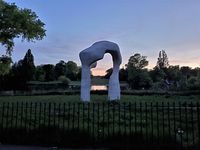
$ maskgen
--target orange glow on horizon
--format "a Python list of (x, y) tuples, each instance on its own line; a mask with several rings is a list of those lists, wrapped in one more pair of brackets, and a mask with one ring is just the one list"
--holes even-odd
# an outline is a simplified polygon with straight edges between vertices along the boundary
[(91, 69), (93, 77), (94, 76), (104, 76), (106, 73), (106, 69), (101, 68), (103, 69), (97, 68), (93, 68), (95, 69)]

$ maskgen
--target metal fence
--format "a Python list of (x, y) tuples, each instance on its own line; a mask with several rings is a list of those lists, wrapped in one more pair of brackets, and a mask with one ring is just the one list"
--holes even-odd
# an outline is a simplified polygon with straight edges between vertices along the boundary
[(44, 145), (50, 145), (68, 147), (106, 147), (122, 149), (147, 149), (163, 149), (167, 148), (178, 149), (198, 149), (200, 141), (200, 128), (199, 103), (189, 103), (185, 102), (179, 103), (157, 103), (148, 102), (144, 103), (121, 103), (117, 102), (101, 103), (59, 103), (15, 102), (5, 102), (0, 104), (0, 143)]

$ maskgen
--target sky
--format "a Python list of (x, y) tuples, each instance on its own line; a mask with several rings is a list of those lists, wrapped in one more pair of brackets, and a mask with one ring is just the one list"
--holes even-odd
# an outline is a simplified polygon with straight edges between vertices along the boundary
[[(21, 39), (15, 39), (15, 46), (12, 55), (13, 62), (15, 62), (23, 58), (27, 50), (31, 49), (34, 56), (36, 65), (45, 64), (55, 64), (62, 60), (66, 62), (71, 60), (81, 65), (79, 58), (79, 52), (90, 46), (95, 42), (103, 40), (111, 41), (116, 43), (119, 45), (122, 57), (122, 63), (121, 67), (123, 67), (127, 64), (129, 57), (137, 53), (147, 57), (149, 64), (148, 68), (153, 68), (156, 64), (158, 54), (160, 50), (165, 50), (168, 56), (170, 65), (175, 65), (195, 67), (200, 67), (200, 0), (58, 0), (4, 0), (7, 2), (14, 3), (21, 8), (31, 8), (45, 24), (46, 36), (43, 40), (32, 43), (30, 42), (22, 42)], [(106, 54), (103, 60), (98, 61), (97, 69), (93, 69), (93, 75), (103, 75), (107, 69), (112, 68), (112, 59), (110, 55)], [(5, 50), (1, 47), (0, 54), (5, 54)]]

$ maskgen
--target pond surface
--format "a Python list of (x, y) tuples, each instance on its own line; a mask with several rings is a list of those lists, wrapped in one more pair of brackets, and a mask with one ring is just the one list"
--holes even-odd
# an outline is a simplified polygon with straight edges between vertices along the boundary
[(106, 85), (92, 85), (91, 88), (92, 91), (99, 90), (107, 90), (108, 89)]

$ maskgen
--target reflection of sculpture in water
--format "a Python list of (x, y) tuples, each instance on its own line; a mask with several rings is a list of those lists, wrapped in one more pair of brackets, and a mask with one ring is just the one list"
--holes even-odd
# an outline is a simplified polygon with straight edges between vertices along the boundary
[(96, 67), (97, 63), (96, 62), (101, 59), (103, 58), (105, 53), (109, 53), (112, 55), (113, 65), (113, 70), (112, 75), (111, 75), (109, 80), (108, 95), (108, 99), (111, 100), (115, 100), (120, 99), (120, 93), (119, 74), (119, 68), (122, 60), (119, 47), (118, 46), (118, 45), (112, 42), (106, 41), (102, 41), (94, 43), (92, 46), (91, 46), (80, 52), (80, 54), (79, 54), (82, 65), (82, 69), (81, 86), (81, 100), (85, 101), (89, 101), (90, 99), (90, 86), (91, 82), (90, 73), (90, 68), (92, 68)]

